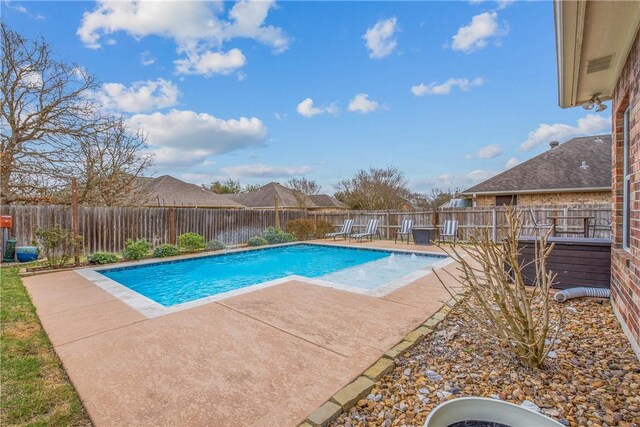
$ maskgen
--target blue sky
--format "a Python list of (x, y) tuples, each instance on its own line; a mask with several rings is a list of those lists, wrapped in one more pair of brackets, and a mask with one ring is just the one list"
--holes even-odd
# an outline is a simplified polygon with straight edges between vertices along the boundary
[(542, 152), (553, 139), (564, 141), (579, 135), (610, 132), (609, 115), (574, 109), (563, 110), (558, 107), (552, 2), (471, 1), (467, 2), (164, 2), (2, 2), (2, 20), (11, 27), (29, 37), (44, 35), (59, 56), (85, 67), (102, 82), (101, 90), (94, 94), (106, 109), (125, 116), (131, 127), (142, 127), (148, 135), (149, 150), (155, 154), (154, 175), (168, 173), (196, 184), (232, 176), (244, 183), (284, 182), (292, 176), (314, 178), (331, 194), (335, 183), (354, 174), (359, 168), (397, 166), (404, 170), (412, 188), (417, 191), (453, 185), (468, 186)]

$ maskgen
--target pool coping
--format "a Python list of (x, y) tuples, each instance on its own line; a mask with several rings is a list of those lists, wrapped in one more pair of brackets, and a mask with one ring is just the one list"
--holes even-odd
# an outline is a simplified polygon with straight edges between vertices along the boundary
[[(199, 254), (166, 260), (149, 259), (124, 263), (114, 267), (82, 268), (74, 271), (84, 278), (126, 304), (147, 318), (154, 318), (181, 311), (288, 282), (295, 281), (376, 297), (382, 297), (430, 274), (437, 268), (443, 268), (453, 262), (452, 258), (440, 253), (419, 250), (393, 249), (361, 247), (336, 243), (304, 242), (293, 242), (254, 248), (240, 248), (223, 251), (213, 254), (209, 253)], [(167, 307), (99, 273), (103, 271), (154, 264), (164, 264), (178, 262), (206, 257), (213, 257), (248, 251), (268, 250), (274, 248), (301, 244), (336, 247), (383, 252), (410, 254), (414, 254), (422, 256), (436, 256), (443, 259), (426, 268), (418, 270), (386, 283), (372, 290), (354, 287), (323, 280), (297, 275), (292, 275), (201, 298)]]

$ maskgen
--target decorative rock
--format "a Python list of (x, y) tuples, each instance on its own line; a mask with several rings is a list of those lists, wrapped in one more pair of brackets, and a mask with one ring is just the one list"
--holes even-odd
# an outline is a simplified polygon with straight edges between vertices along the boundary
[(403, 371), (403, 375), (408, 376), (412, 375), (411, 374), (411, 369), (408, 368)]
[(427, 369), (426, 371), (425, 369), (425, 374), (430, 381), (435, 382), (443, 380), (443, 377), (434, 371)]
[(551, 359), (556, 359), (557, 357), (557, 353), (554, 351), (549, 351), (548, 355), (547, 356)]
[(527, 409), (531, 410), (535, 412), (541, 412), (541, 408), (539, 406), (532, 402), (528, 400), (526, 400), (522, 402), (520, 406), (521, 406)]

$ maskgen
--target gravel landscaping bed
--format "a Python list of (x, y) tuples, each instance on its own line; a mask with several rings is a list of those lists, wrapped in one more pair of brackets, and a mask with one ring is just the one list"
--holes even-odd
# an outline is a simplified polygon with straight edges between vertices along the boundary
[(608, 301), (591, 299), (571, 300), (564, 304), (552, 303), (552, 310), (563, 310), (564, 327), (555, 344), (544, 370), (533, 370), (521, 367), (499, 343), (489, 341), (478, 333), (479, 324), (458, 306), (441, 322), (433, 333), (414, 348), (395, 360), (397, 366), (393, 372), (377, 382), (368, 397), (359, 401), (357, 405), (334, 421), (333, 426), (422, 426), (429, 413), (439, 402), (465, 396), (483, 396), (526, 405), (551, 417), (566, 425), (577, 426), (640, 426), (640, 365), (623, 333)]

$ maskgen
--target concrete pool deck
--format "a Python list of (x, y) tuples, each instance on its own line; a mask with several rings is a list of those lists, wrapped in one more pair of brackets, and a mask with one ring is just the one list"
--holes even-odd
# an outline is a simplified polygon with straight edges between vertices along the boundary
[[(337, 391), (357, 377), (385, 352), (439, 309), (450, 296), (432, 273), (382, 297), (368, 296), (296, 281), (288, 282), (155, 318), (147, 318), (72, 270), (23, 278), (41, 321), (95, 425), (100, 426), (131, 425), (153, 425), (296, 426)], [(353, 245), (420, 251), (439, 252), (437, 248), (375, 241)], [(457, 266), (453, 262), (443, 269), (454, 272)]]

